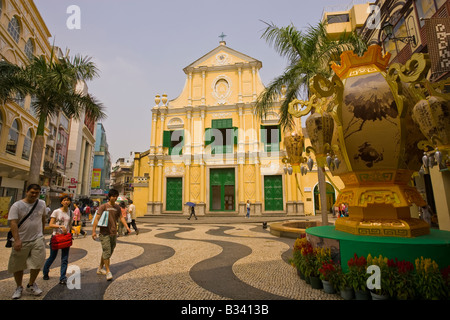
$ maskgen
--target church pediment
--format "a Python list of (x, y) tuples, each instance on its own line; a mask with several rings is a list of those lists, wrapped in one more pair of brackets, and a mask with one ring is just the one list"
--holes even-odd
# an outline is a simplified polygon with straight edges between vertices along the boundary
[(197, 71), (210, 70), (217, 70), (231, 68), (235, 68), (249, 66), (254, 66), (258, 69), (262, 68), (262, 63), (260, 61), (253, 58), (228, 47), (222, 44), (217, 47), (185, 68), (183, 69), (186, 74)]

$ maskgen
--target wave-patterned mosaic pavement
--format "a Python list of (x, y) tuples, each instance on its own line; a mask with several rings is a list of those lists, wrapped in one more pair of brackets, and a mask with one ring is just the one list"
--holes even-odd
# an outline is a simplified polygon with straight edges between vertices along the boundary
[[(40, 297), (31, 296), (24, 291), (21, 300), (336, 300), (341, 298), (335, 294), (328, 294), (321, 290), (313, 289), (297, 276), (296, 270), (288, 263), (295, 239), (280, 238), (273, 235), (259, 223), (225, 224), (178, 224), (140, 223), (140, 235), (133, 234), (118, 238), (118, 243), (111, 262), (111, 268), (114, 278), (111, 282), (96, 273), (101, 253), (100, 243), (90, 238), (91, 230), (87, 226), (88, 236), (76, 238), (70, 252), (69, 265), (77, 266), (80, 270), (80, 289), (70, 289), (66, 286), (59, 284), (59, 254), (50, 271), (50, 280), (44, 281), (40, 273), (37, 283), (44, 292)], [(0, 254), (0, 300), (10, 300), (15, 288), (15, 283), (12, 275), (6, 272), (10, 250), (1, 246)], [(29, 272), (24, 275), (24, 285), (29, 280)], [(50, 236), (46, 235), (47, 245)]]

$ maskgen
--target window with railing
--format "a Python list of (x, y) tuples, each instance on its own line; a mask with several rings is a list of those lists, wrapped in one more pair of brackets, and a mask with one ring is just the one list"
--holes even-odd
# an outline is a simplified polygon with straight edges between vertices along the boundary
[(271, 152), (280, 151), (281, 134), (280, 127), (279, 125), (261, 125), (260, 130), (261, 128), (261, 141), (264, 145), (264, 151), (267, 152)]
[(205, 146), (211, 145), (211, 154), (220, 154), (233, 153), (234, 145), (236, 145), (238, 141), (238, 128), (232, 126), (232, 119), (218, 119), (213, 121), (212, 119), (211, 128), (205, 128)]
[(27, 160), (31, 159), (30, 158), (32, 143), (32, 134), (31, 129), (29, 129), (26, 136), (25, 136), (23, 149), (22, 152), (22, 159)]
[(11, 127), (9, 131), (7, 144), (6, 148), (6, 152), (10, 154), (15, 155), (16, 154), (19, 137), (19, 126), (17, 120), (14, 120)]
[(423, 19), (428, 19), (432, 17), (437, 11), (437, 10), (443, 6), (446, 1), (447, 0), (416, 0), (415, 3), (416, 6), (419, 19), (420, 27), (422, 28), (425, 24), (425, 20)]
[(10, 21), (8, 25), (8, 32), (17, 44), (19, 42), (20, 36), (20, 25), (18, 19), (14, 16)]
[(24, 50), (25, 54), (30, 61), (33, 60), (34, 57), (34, 53), (35, 49), (34, 44), (32, 40), (33, 39), (28, 39), (27, 44), (26, 42)]
[(182, 149), (184, 145), (184, 130), (175, 130), (173, 131), (164, 131), (163, 134), (163, 146), (164, 148), (168, 148), (168, 155), (182, 155)]
[(342, 23), (349, 22), (349, 14), (337, 14), (333, 15), (328, 15), (327, 18), (327, 23), (329, 24)]

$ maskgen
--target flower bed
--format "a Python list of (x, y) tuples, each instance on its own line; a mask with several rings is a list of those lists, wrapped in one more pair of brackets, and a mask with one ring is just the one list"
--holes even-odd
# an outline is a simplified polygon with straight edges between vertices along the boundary
[[(414, 262), (385, 257), (381, 255), (377, 256), (368, 255), (367, 257), (355, 255), (346, 262), (348, 266), (348, 272), (343, 272), (341, 265), (331, 260), (330, 250), (326, 248), (313, 248), (304, 235), (295, 242), (291, 263), (299, 272), (307, 277), (318, 276), (323, 280), (330, 282), (338, 294), (342, 290), (352, 288), (355, 292), (372, 293), (389, 299), (406, 300), (418, 299), (423, 300), (445, 300), (450, 299), (450, 266), (440, 269), (436, 262), (423, 257), (417, 258)], [(368, 289), (368, 282), (372, 281), (371, 273), (368, 269), (369, 265), (379, 273), (377, 286), (370, 286), (372, 290)]]

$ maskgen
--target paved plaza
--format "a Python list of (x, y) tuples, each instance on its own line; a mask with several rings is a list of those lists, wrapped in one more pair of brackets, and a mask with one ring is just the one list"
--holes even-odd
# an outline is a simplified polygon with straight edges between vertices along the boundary
[[(197, 220), (188, 220), (184, 217), (142, 217), (137, 220), (140, 233), (119, 237), (117, 246), (112, 258), (111, 270), (115, 279), (107, 282), (105, 276), (97, 275), (96, 271), (101, 253), (100, 243), (91, 239), (91, 224), (86, 225), (87, 237), (76, 237), (70, 252), (69, 265), (80, 269), (79, 288), (71, 288), (59, 284), (59, 254), (50, 271), (50, 280), (42, 280), (42, 272), (36, 282), (44, 292), (40, 297), (34, 297), (24, 291), (21, 300), (274, 300), (340, 300), (339, 295), (326, 293), (322, 290), (313, 289), (298, 277), (295, 269), (287, 262), (292, 256), (292, 250), (295, 239), (277, 237), (270, 233), (269, 228), (263, 229), (262, 221), (279, 221), (288, 218), (238, 217), (201, 217)], [(6, 272), (10, 250), (2, 245), (0, 249), (0, 300), (10, 300), (15, 288), (13, 276)], [(29, 273), (24, 275), (24, 284), (28, 281)], [(51, 235), (46, 235), (47, 246)], [(2, 244), (6, 239), (2, 233)]]

